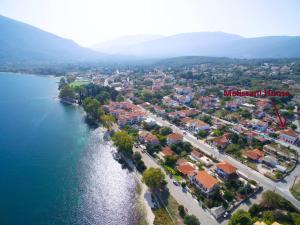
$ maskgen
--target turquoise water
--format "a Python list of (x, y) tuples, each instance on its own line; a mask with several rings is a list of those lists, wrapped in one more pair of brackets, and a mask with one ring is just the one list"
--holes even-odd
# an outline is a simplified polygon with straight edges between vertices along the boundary
[(57, 79), (49, 77), (0, 73), (0, 225), (87, 224), (123, 224), (137, 224), (137, 214), (135, 208), (135, 182), (132, 174), (125, 170), (111, 157), (111, 146), (103, 141), (101, 131), (90, 128), (85, 124), (83, 111), (78, 107), (64, 105), (57, 100)]

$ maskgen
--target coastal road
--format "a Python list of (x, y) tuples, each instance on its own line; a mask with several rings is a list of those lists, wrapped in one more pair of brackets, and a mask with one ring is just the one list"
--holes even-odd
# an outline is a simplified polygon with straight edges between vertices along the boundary
[[(182, 190), (181, 186), (177, 186), (173, 184), (173, 180), (166, 174), (164, 169), (150, 156), (146, 153), (141, 153), (142, 157), (142, 159), (147, 167), (161, 168), (162, 170), (165, 174), (166, 175), (167, 187), (168, 188), (170, 193), (175, 199), (179, 204), (184, 205), (184, 207), (188, 209), (188, 213), (194, 215), (198, 218), (201, 223), (201, 224), (214, 225), (222, 224), (223, 225), (227, 224), (227, 221), (223, 221), (222, 223), (218, 223), (209, 212), (205, 210), (200, 206), (198, 201), (194, 198), (192, 196), (189, 192), (185, 193)], [(140, 151), (140, 149), (134, 147), (134, 151)]]
[(283, 196), (290, 201), (297, 207), (300, 209), (300, 202), (296, 199), (292, 195), (289, 190), (290, 185), (294, 180), (296, 175), (299, 175), (300, 170), (298, 165), (290, 176), (281, 182), (275, 182), (266, 177), (260, 173), (252, 169), (233, 158), (225, 154), (221, 154), (218, 150), (210, 146), (206, 143), (198, 139), (189, 133), (184, 134), (181, 129), (172, 124), (165, 120), (147, 111), (148, 116), (156, 121), (159, 125), (171, 127), (173, 131), (179, 133), (183, 135), (185, 140), (191, 143), (193, 146), (198, 148), (205, 153), (211, 156), (220, 160), (225, 160), (233, 165), (238, 168), (238, 170), (244, 174), (251, 179), (255, 180), (257, 182), (266, 189), (272, 190), (279, 194)]

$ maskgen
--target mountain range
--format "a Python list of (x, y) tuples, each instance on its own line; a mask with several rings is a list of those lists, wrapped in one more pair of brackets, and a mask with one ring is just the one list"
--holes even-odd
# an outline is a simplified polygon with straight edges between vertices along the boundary
[[(243, 58), (295, 58), (300, 57), (300, 36), (271, 36), (251, 38), (246, 38), (238, 35), (219, 32), (194, 32), (192, 33), (185, 33), (164, 37), (160, 37), (152, 40), (148, 40), (136, 43), (132, 42), (128, 43), (126, 47), (122, 38), (122, 47), (118, 51), (113, 47), (111, 48), (103, 43), (93, 49), (106, 53), (110, 53), (113, 48), (114, 54), (129, 55), (148, 57), (162, 57), (164, 58), (182, 56), (209, 56), (220, 57)], [(115, 41), (114, 44), (116, 45), (119, 43)], [(98, 47), (102, 45), (102, 49)]]
[(29, 64), (38, 63), (57, 63), (85, 61), (90, 61), (135, 60), (141, 58), (164, 58), (186, 56), (204, 56), (219, 57), (242, 58), (300, 58), (300, 36), (274, 36), (251, 38), (246, 38), (238, 35), (221, 32), (203, 32), (185, 33), (168, 36), (154, 35), (149, 34), (145, 35), (137, 35), (121, 37), (95, 45), (90, 48), (86, 48), (82, 47), (71, 40), (60, 37), (35, 27), (0, 15), (0, 30), (2, 35), (0, 35), (0, 63), (16, 64), (25, 63)]
[(100, 58), (104, 55), (98, 52), (80, 46), (71, 40), (60, 37), (27, 24), (5, 17), (0, 15), (0, 30), (2, 35), (0, 35), (0, 62), (5, 63), (33, 63), (56, 62), (67, 62), (81, 60), (91, 60)]

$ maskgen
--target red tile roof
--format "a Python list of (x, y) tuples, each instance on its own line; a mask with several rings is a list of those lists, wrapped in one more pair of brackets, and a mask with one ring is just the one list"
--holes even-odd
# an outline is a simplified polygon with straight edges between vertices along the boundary
[(176, 163), (178, 165), (184, 165), (188, 164), (187, 160), (180, 158), (182, 159), (178, 159)]
[(192, 121), (194, 119), (187, 117), (183, 118), (181, 120), (182, 123), (188, 123)]
[(223, 161), (217, 164), (216, 165), (218, 169), (220, 169), (228, 174), (232, 174), (236, 172), (237, 168), (231, 164), (226, 161)]
[(284, 130), (283, 130), (279, 133), (283, 134), (293, 137), (298, 137), (298, 134), (294, 131), (291, 129), (286, 129)]
[(171, 133), (173, 134), (170, 134), (166, 137), (169, 139), (178, 140), (182, 140), (183, 138), (184, 137), (180, 134), (176, 133)]
[(164, 154), (164, 158), (165, 157), (176, 155), (176, 153), (169, 147), (167, 146), (162, 149), (162, 153)]
[(196, 150), (193, 150), (191, 153), (191, 155), (197, 158), (200, 158), (204, 155), (202, 153)]
[(205, 171), (200, 171), (195, 177), (197, 181), (205, 187), (205, 188), (210, 189), (214, 187), (215, 185), (219, 183), (219, 181), (215, 178), (209, 174)]
[(183, 174), (186, 175), (190, 175), (195, 172), (195, 168), (189, 164), (185, 164), (177, 166), (177, 170)]
[(218, 137), (217, 136), (214, 140), (214, 143), (218, 145), (221, 145), (222, 146), (228, 143), (229, 142), (229, 138), (230, 134), (227, 133), (222, 136)]
[(261, 150), (257, 149), (253, 149), (255, 150), (249, 150), (245, 152), (245, 155), (249, 158), (253, 160), (257, 160), (261, 159), (264, 155), (264, 154)]

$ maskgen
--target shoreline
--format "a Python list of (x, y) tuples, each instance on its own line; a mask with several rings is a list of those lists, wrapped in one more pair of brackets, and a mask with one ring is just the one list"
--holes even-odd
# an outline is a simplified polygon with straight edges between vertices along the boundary
[(48, 75), (44, 74), (37, 74), (24, 72), (20, 72), (6, 71), (0, 71), (0, 76), (1, 74), (1, 73), (5, 73), (8, 74), (6, 73), (10, 74), (9, 73), (20, 76), (26, 75), (27, 76), (38, 76), (42, 77), (55, 78), (59, 78), (64, 76), (59, 75), (47, 74)]
[[(130, 160), (123, 155), (119, 154), (124, 160), (125, 164), (132, 169), (132, 170), (134, 174), (134, 178), (137, 182), (136, 187), (136, 209), (138, 213), (139, 217), (139, 225), (153, 225), (154, 219), (155, 217), (148, 203), (146, 198), (146, 194), (148, 190), (148, 187), (142, 182), (141, 178), (141, 174), (137, 171), (135, 167)], [(117, 152), (117, 150), (113, 143), (111, 139), (109, 140), (105, 140), (104, 137), (105, 133), (109, 131), (99, 123), (97, 123), (97, 128), (95, 129), (99, 129), (103, 135), (103, 141), (109, 144), (110, 146), (113, 150), (114, 151), (110, 153), (113, 155), (113, 152)], [(80, 105), (76, 104), (78, 107), (82, 108)]]

